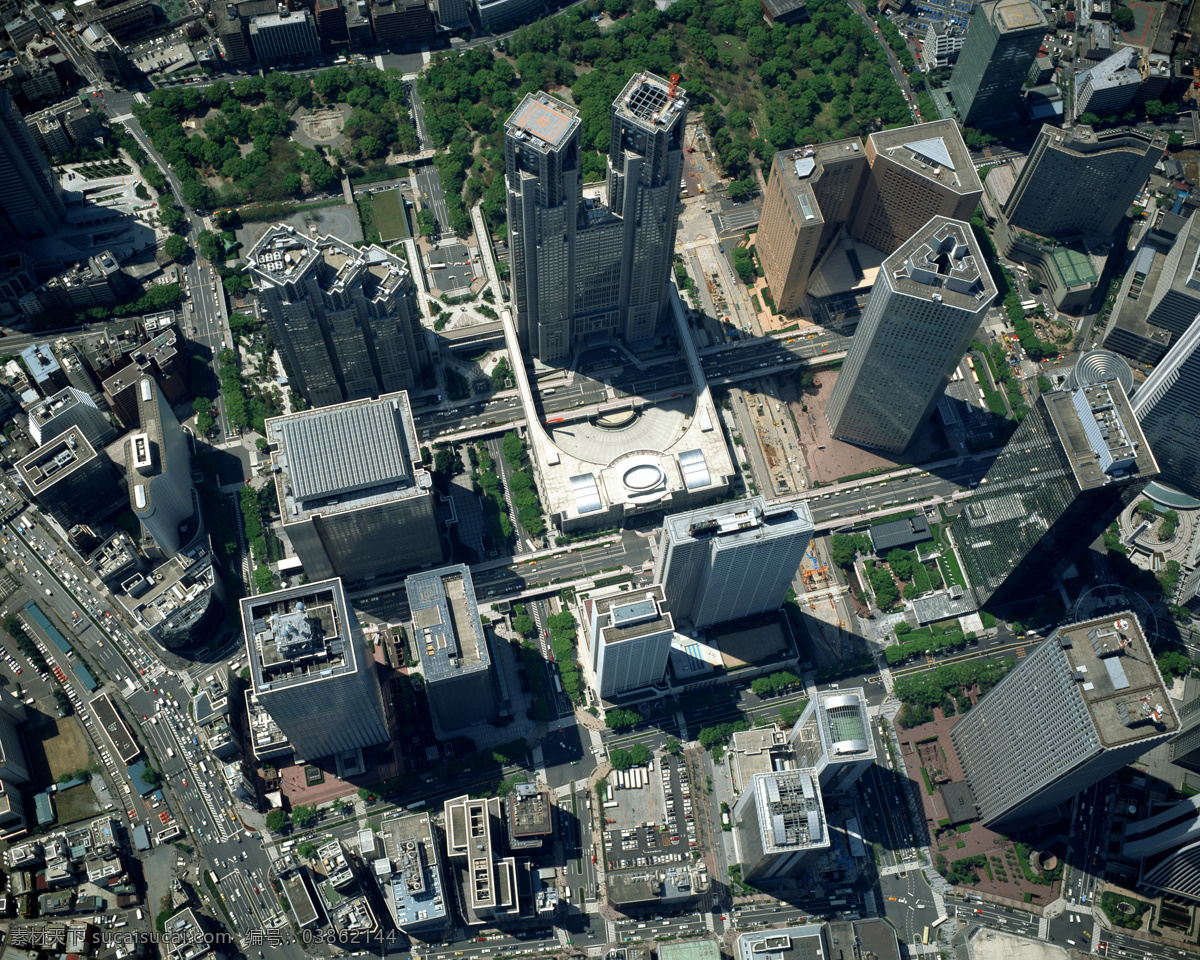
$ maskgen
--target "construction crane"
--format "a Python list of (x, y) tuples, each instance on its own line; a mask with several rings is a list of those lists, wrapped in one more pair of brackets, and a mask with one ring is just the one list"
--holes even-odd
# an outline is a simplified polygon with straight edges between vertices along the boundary
[(806, 570), (802, 571), (803, 577), (806, 584), (809, 589), (814, 588), (814, 581), (819, 578), (823, 582), (827, 582), (827, 568), (824, 566), (813, 570)]

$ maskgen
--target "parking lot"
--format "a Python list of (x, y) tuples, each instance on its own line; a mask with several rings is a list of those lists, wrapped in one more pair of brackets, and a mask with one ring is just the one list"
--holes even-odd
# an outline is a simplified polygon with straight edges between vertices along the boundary
[[(690, 784), (686, 768), (673, 756), (651, 762), (651, 767), (632, 768), (623, 774), (611, 773), (608, 779), (613, 798), (604, 804), (605, 840), (609, 870), (637, 869), (655, 865), (683, 862), (689, 858), (688, 849), (696, 844)], [(622, 787), (622, 782), (636, 785)]]
[(431, 280), (440, 292), (452, 295), (457, 291), (467, 291), (475, 277), (476, 268), (470, 261), (470, 254), (466, 246), (457, 242), (445, 244), (430, 251), (427, 256)]

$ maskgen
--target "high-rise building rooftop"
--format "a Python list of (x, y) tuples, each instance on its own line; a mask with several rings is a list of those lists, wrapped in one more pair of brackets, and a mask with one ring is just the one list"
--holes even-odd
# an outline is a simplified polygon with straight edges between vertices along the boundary
[(441, 843), (432, 819), (428, 814), (385, 819), (380, 827), (386, 858), (371, 865), (382, 887), (384, 900), (397, 928), (410, 935), (426, 936), (437, 931), (444, 931), (449, 923), (448, 901), (443, 886)]

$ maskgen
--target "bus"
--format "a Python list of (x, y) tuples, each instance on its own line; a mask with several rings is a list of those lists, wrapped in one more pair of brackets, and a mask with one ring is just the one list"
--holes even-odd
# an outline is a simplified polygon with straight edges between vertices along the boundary
[(1023, 311), (1028, 312), (1035, 310), (1040, 305), (1038, 300), (1030, 300), (1022, 301), (1020, 305)]
[(948, 916), (941, 916), (934, 921), (930, 926), (930, 929), (935, 929), (941, 925), (947, 920)]
[(929, 943), (930, 927), (925, 925), (923, 936), (921, 941), (924, 945)]

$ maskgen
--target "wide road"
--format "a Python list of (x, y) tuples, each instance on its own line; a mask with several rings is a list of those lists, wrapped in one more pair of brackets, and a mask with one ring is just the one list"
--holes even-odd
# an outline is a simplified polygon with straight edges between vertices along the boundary
[[(193, 684), (213, 669), (211, 664), (199, 664), (192, 673), (178, 668), (179, 658), (164, 652), (124, 621), (121, 607), (87, 583), (89, 572), (76, 565), (72, 551), (27, 513), (34, 530), (29, 535), (10, 523), (5, 530), (10, 568), (75, 649), (78, 660), (86, 663), (101, 686), (123, 710), (125, 719), (142, 746), (145, 759), (163, 775), (164, 804), (154, 809), (137, 795), (137, 787), (121, 767), (107, 766), (119, 799), (127, 823), (142, 821), (153, 835), (163, 828), (162, 812), (192, 835), (197, 854), (188, 867), (220, 874), (237, 859), (237, 871), (248, 877), (266, 878), (271, 863), (258, 834), (243, 830), (237, 813), (242, 805), (231, 798), (219, 773), (221, 761), (209, 753), (188, 709)], [(261, 919), (275, 925), (282, 920), (277, 898), (268, 895), (261, 908)], [(68, 660), (63, 669), (84, 705), (97, 694), (84, 691)], [(303, 960), (304, 955), (285, 928), (283, 955), (290, 960)], [(245, 926), (233, 911), (234, 934), (246, 933), (260, 924)], [(57, 662), (64, 663), (56, 648), (47, 646)], [(241, 648), (234, 640), (220, 654)], [(101, 740), (111, 756), (112, 745)], [(157, 897), (167, 891), (151, 891)]]

